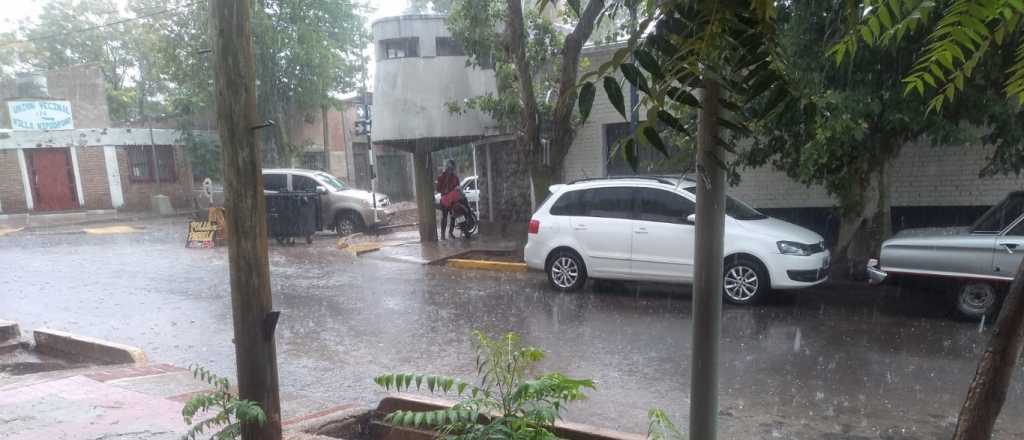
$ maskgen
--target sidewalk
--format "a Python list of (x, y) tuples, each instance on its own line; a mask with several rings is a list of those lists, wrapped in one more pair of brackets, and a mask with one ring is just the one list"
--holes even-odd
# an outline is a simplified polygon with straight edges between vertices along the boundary
[[(123, 439), (178, 439), (188, 428), (182, 420), (181, 411), (184, 404), (192, 395), (211, 389), (207, 384), (193, 379), (190, 371), (166, 363), (147, 366), (107, 366), (49, 372), (18, 376), (0, 377), (0, 423), (3, 427), (3, 438), (9, 440), (118, 438)], [(282, 416), (284, 428), (316, 416), (357, 405), (336, 405), (282, 392)]]
[[(166, 217), (147, 212), (121, 212), (111, 209), (109, 210), (91, 210), (53, 213), (9, 214), (0, 214), (0, 236), (14, 231), (29, 232), (72, 226), (122, 222), (134, 222), (162, 218)], [(192, 211), (179, 211), (173, 216), (184, 216), (192, 213)]]

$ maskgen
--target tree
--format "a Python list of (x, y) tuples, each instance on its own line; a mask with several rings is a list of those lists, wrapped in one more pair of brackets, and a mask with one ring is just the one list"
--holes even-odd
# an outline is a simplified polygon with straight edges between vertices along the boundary
[[(887, 164), (899, 155), (904, 145), (915, 142), (929, 142), (936, 148), (958, 144), (997, 143), (1000, 151), (1019, 149), (1022, 139), (1019, 130), (1002, 129), (989, 133), (967, 128), (972, 125), (993, 127), (1019, 123), (1018, 109), (1001, 97), (1001, 91), (986, 81), (975, 81), (966, 87), (959, 106), (943, 113), (921, 111), (928, 102), (918, 94), (904, 95), (901, 80), (913, 71), (912, 59), (925, 38), (924, 32), (909, 31), (899, 44), (863, 48), (857, 55), (838, 66), (822, 55), (845, 33), (844, 18), (845, 5), (814, 0), (799, 0), (780, 6), (778, 22), (780, 53), (796, 93), (817, 110), (812, 112), (781, 112), (751, 127), (754, 133), (750, 147), (742, 148), (734, 167), (762, 166), (770, 163), (797, 181), (809, 185), (822, 185), (837, 201), (842, 220), (835, 254), (837, 264), (849, 263), (850, 270), (861, 272), (868, 257), (876, 256), (882, 241), (890, 235), (889, 185), (886, 181)], [(993, 65), (978, 66), (992, 71)]]
[(288, 114), (335, 105), (335, 96), (357, 88), (360, 70), (366, 61), (361, 54), (369, 41), (365, 20), (360, 8), (352, 3), (327, 0), (257, 0), (253, 12), (253, 32), (259, 100), (259, 112), (264, 118), (280, 122), (270, 129), (264, 131), (264, 151), (270, 164), (286, 164), (288, 157), (298, 146), (292, 142), (284, 124)]
[[(937, 91), (929, 98), (927, 112), (940, 112), (969, 94), (964, 92), (979, 82), (986, 83), (995, 80), (1003, 85), (1003, 92), (1007, 98), (1016, 98), (1017, 105), (1024, 102), (1024, 35), (1019, 30), (1024, 7), (1020, 1), (952, 0), (947, 2), (882, 0), (865, 6), (856, 14), (851, 14), (852, 28), (840, 42), (831, 49), (837, 64), (855, 56), (862, 42), (866, 47), (899, 45), (907, 34), (919, 28), (930, 29), (929, 35), (916, 56), (913, 71), (904, 78), (905, 92), (924, 96), (928, 91)], [(1008, 292), (991, 337), (971, 383), (953, 435), (954, 440), (990, 439), (1024, 345), (1024, 264), (1022, 264)], [(997, 141), (997, 153), (993, 163), (986, 167), (986, 172), (1013, 171), (1019, 174), (1024, 157), (1019, 148), (1005, 148)], [(1020, 130), (1020, 115), (1018, 111), (995, 120), (987, 136), (998, 136)]]
[(80, 64), (92, 63), (98, 65), (103, 75), (107, 93), (107, 101), (111, 119), (120, 121), (138, 118), (138, 109), (145, 105), (145, 101), (140, 101), (133, 76), (138, 66), (141, 46), (137, 39), (144, 36), (148, 29), (133, 21), (125, 21), (116, 2), (112, 0), (47, 0), (36, 23), (23, 22), (20, 37), (31, 42), (32, 48), (22, 52), (24, 61), (35, 69), (44, 70), (53, 70)]
[(604, 0), (592, 0), (581, 6), (579, 1), (568, 1), (560, 6), (539, 1), (537, 9), (525, 8), (520, 0), (454, 1), (447, 23), (454, 37), (462, 43), (469, 57), (469, 64), (479, 67), (494, 67), (497, 83), (497, 94), (478, 97), (463, 103), (451, 103), (451, 111), (460, 112), (464, 107), (481, 110), (489, 114), (506, 130), (518, 134), (518, 144), (528, 159), (535, 200), (543, 200), (549, 185), (560, 178), (561, 168), (575, 135), (574, 126), (579, 120), (573, 117), (579, 90), (576, 86), (583, 46), (592, 36), (599, 17), (604, 13), (610, 16), (618, 9), (606, 9)]
[(443, 14), (447, 14), (451, 11), (454, 0), (410, 0), (410, 10), (417, 13), (426, 13), (431, 12)]
[[(690, 437), (713, 440), (717, 437), (718, 395), (718, 354), (722, 293), (726, 150), (736, 150), (722, 135), (722, 129), (742, 135), (750, 135), (745, 123), (755, 124), (779, 111), (814, 111), (811, 107), (794, 98), (785, 77), (775, 33), (776, 2), (764, 0), (725, 2), (714, 0), (647, 0), (640, 7), (640, 20), (630, 27), (630, 43), (596, 71), (584, 76), (580, 89), (580, 112), (585, 117), (589, 112), (596, 86), (590, 78), (597, 75), (615, 108), (625, 117), (624, 99), (619, 82), (610, 72), (617, 69), (642, 95), (641, 108), (646, 108), (647, 118), (623, 147), (628, 157), (636, 157), (636, 147), (644, 143), (668, 154), (656, 124), (663, 124), (683, 135), (691, 135), (680, 118), (679, 108), (698, 108), (696, 216), (691, 379)], [(756, 111), (744, 111), (757, 98), (767, 102)], [(621, 4), (630, 7), (640, 2), (628, 0)], [(692, 93), (699, 89), (699, 99)]]

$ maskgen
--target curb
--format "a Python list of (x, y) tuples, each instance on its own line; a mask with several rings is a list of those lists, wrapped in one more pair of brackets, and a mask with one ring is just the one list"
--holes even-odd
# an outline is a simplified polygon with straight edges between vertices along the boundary
[(0, 342), (13, 339), (15, 340), (20, 339), (21, 336), (19, 324), (15, 322), (10, 321), (0, 320)]
[(506, 272), (527, 272), (528, 268), (525, 262), (507, 262), (483, 260), (455, 259), (450, 259), (446, 261), (448, 267), (464, 269), (484, 270)]
[(114, 343), (94, 338), (77, 336), (70, 333), (49, 329), (36, 329), (33, 331), (36, 348), (39, 352), (58, 355), (66, 355), (106, 364), (134, 364), (142, 367), (147, 364), (146, 356), (141, 349), (126, 345)]

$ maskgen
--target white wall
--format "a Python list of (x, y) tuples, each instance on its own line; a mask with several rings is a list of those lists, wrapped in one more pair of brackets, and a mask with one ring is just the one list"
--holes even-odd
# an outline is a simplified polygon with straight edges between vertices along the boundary
[[(981, 179), (977, 176), (991, 154), (992, 148), (981, 146), (950, 146), (932, 147), (927, 144), (912, 144), (904, 147), (901, 153), (890, 165), (889, 178), (893, 206), (970, 206), (991, 205), (1002, 199), (1009, 191), (1024, 190), (1024, 179), (1013, 176), (1000, 176)], [(834, 203), (821, 186), (807, 187), (788, 178), (785, 174), (770, 167), (741, 170), (741, 183), (729, 190), (729, 194), (762, 208), (832, 207)], [(590, 117), (585, 125), (577, 128), (577, 135), (562, 167), (566, 182), (586, 177), (606, 176), (604, 125), (625, 122), (608, 100), (598, 81), (598, 90)], [(613, 55), (616, 46), (605, 46), (598, 48), (587, 48), (583, 55), (590, 60), (590, 69), (596, 69)]]
[[(465, 56), (436, 56), (435, 38), (450, 36), (443, 17), (429, 14), (383, 18), (373, 23), (373, 37), (377, 53), (374, 82), (373, 137), (375, 142), (414, 139), (471, 136), (480, 136), (496, 124), (486, 115), (478, 110), (459, 115), (451, 114), (445, 104), (496, 92), (494, 70), (467, 68)], [(419, 37), (419, 57), (383, 59), (380, 40), (403, 37)]]

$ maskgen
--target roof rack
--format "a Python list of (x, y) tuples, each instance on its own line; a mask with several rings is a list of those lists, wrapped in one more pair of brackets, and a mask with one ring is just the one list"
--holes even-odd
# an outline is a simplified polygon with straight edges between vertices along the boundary
[(572, 181), (570, 184), (595, 181), (610, 180), (624, 180), (628, 179), (643, 180), (649, 180), (664, 184), (675, 185), (676, 183), (668, 179), (678, 179), (678, 177), (670, 176), (633, 175), (622, 175), (620, 176), (611, 176), (603, 177), (585, 178)]

